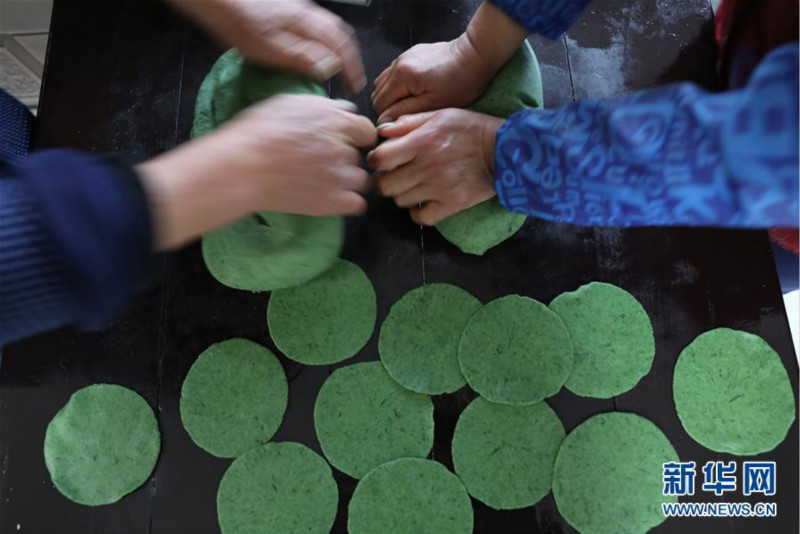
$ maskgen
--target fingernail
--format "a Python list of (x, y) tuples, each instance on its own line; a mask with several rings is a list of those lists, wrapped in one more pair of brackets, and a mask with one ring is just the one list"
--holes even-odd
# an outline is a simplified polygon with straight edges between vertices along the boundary
[(379, 132), (384, 130), (390, 127), (394, 126), (395, 122), (385, 122), (380, 124), (376, 127)]
[(389, 124), (393, 123), (393, 119), (390, 117), (381, 117), (378, 121), (379, 126), (385, 124)]
[(337, 74), (341, 70), (336, 59), (332, 56), (328, 56), (313, 65), (310, 71), (313, 76), (321, 81), (325, 81)]
[(356, 104), (352, 102), (345, 99), (334, 99), (335, 104), (344, 109), (351, 112), (357, 112), (358, 108)]

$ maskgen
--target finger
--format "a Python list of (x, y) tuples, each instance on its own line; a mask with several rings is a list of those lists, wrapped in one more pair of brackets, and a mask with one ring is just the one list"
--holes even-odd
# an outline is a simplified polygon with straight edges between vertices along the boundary
[(306, 11), (302, 18), (298, 18), (292, 27), (297, 34), (307, 40), (320, 43), (336, 55), (342, 67), (343, 73), (351, 90), (358, 92), (366, 85), (366, 81), (360, 49), (353, 29), (340, 18), (327, 10), (320, 8)]
[(436, 191), (424, 183), (423, 183), (401, 194), (395, 195), (395, 202), (398, 207), (403, 208), (410, 208), (426, 202), (435, 201), (436, 197)]
[(372, 100), (373, 106), (376, 112), (383, 118), (387, 109), (397, 102), (405, 98), (413, 96), (410, 90), (401, 78), (395, 72), (391, 77), (375, 94)]
[(436, 115), (439, 111), (428, 112), (402, 116), (396, 121), (388, 123), (384, 123), (378, 126), (377, 130), (381, 137), (390, 138), (402, 137), (420, 127), (426, 123)]
[(421, 113), (440, 109), (432, 94), (424, 94), (417, 96), (411, 96), (398, 101), (387, 108), (378, 118), (378, 124), (384, 124), (395, 120), (403, 116)]
[(291, 32), (281, 31), (272, 36), (269, 49), (274, 54), (270, 62), (277, 67), (283, 67), (297, 73), (310, 76), (319, 81), (325, 81), (341, 71), (343, 67), (340, 58), (326, 46), (313, 40), (309, 40)]
[(347, 113), (344, 119), (342, 130), (349, 144), (356, 147), (369, 148), (373, 147), (377, 141), (377, 130), (373, 123), (364, 116), (353, 113)]
[(335, 173), (336, 175), (337, 184), (345, 191), (351, 191), (362, 192), (367, 190), (370, 185), (370, 176), (366, 171), (356, 166), (350, 166), (342, 168)]
[(373, 96), (376, 94), (377, 90), (381, 88), (386, 82), (390, 77), (393, 71), (396, 60), (395, 60), (376, 78), (373, 85), (374, 87), (372, 95)]
[(339, 191), (331, 195), (328, 207), (330, 215), (357, 215), (365, 212), (367, 208), (367, 201), (359, 194), (352, 191)]
[(433, 226), (437, 224), (441, 221), (455, 214), (458, 210), (450, 206), (435, 201), (431, 201), (421, 207), (412, 207), (410, 210), (411, 219), (418, 224), (425, 226)]
[(414, 160), (420, 150), (415, 139), (411, 136), (407, 136), (399, 138), (392, 139), (383, 143), (367, 155), (367, 163), (372, 169), (380, 171), (391, 171)]
[(379, 175), (377, 182), (378, 191), (384, 196), (396, 197), (404, 194), (416, 188), (423, 182), (424, 178), (418, 170), (413, 166), (406, 166), (399, 169)]

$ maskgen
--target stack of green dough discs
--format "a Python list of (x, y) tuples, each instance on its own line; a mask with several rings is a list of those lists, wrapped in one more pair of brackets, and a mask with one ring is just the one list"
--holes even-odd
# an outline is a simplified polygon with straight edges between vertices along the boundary
[[(230, 288), (254, 291), (268, 291), (299, 285), (311, 280), (325, 271), (336, 261), (344, 242), (344, 221), (339, 217), (313, 217), (281, 213), (261, 212), (209, 233), (203, 238), (202, 249), (204, 259), (209, 272), (219, 281)], [(323, 88), (307, 79), (285, 72), (266, 70), (250, 65), (233, 49), (219, 58), (202, 84), (197, 97), (192, 137), (197, 137), (207, 134), (252, 104), (275, 95), (288, 93), (327, 96)]]

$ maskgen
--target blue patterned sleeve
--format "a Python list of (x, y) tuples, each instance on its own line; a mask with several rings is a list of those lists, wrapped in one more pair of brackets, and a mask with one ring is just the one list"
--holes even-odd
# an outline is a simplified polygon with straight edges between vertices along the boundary
[(501, 203), (508, 209), (547, 220), (582, 225), (615, 226), (679, 225), (754, 228), (798, 225), (798, 46), (796, 42), (774, 50), (761, 62), (745, 88), (712, 95), (691, 84), (677, 84), (614, 99), (581, 101), (557, 110), (517, 112), (503, 125), (497, 135), (495, 183)]
[(551, 39), (557, 39), (577, 20), (591, 0), (488, 0), (530, 32), (541, 34)]

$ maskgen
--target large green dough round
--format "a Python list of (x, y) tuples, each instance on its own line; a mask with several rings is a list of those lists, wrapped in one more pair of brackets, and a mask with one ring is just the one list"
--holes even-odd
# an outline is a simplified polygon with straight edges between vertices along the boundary
[(379, 344), (380, 357), (389, 375), (404, 387), (420, 393), (433, 394), (452, 393), (466, 384), (458, 363), (458, 344), (463, 330), (468, 320), (482, 305), (479, 300), (461, 288), (448, 284), (428, 284), (410, 291), (394, 304), (381, 328)]
[(795, 418), (795, 399), (787, 372), (779, 356), (762, 338), (749, 333), (723, 328), (719, 328), (700, 335), (681, 352), (674, 370), (673, 393), (677, 413), (685, 430), (695, 441), (712, 450), (740, 455), (753, 455), (770, 451), (783, 441)]
[(338, 489), (330, 468), (323, 458), (302, 444), (290, 442), (264, 444), (251, 450), (233, 462), (221, 480), (217, 496), (217, 509), (219, 525), (223, 534), (265, 533), (322, 534), (330, 532), (336, 516), (338, 503)]
[(470, 534), (473, 529), (473, 512), (471, 502), (466, 490), (457, 477), (440, 464), (431, 460), (412, 458), (403, 458), (379, 466), (369, 472), (358, 484), (349, 505), (348, 516), (348, 534)]
[[(537, 59), (527, 40), (499, 72), (490, 84), (482, 97), (467, 109), (496, 117), (507, 118), (517, 111), (523, 109), (537, 109), (543, 107), (543, 91), (540, 71)], [(480, 255), (514, 235), (522, 226), (527, 218), (524, 214), (506, 211), (495, 197), (450, 217), (436, 225), (437, 230), (449, 241), (466, 253)]]
[(321, 388), (315, 404), (314, 418), (317, 435), (324, 454), (332, 465), (351, 477), (359, 479), (375, 467), (388, 461), (404, 457), (426, 457), (432, 449), (434, 436), (433, 406), (430, 397), (404, 389), (390, 378), (380, 362), (365, 362), (335, 370)]
[(471, 388), (491, 402), (514, 405), (532, 404), (554, 395), (561, 389), (572, 367), (573, 351), (568, 331), (559, 317), (538, 301), (518, 295), (510, 295), (490, 302), (477, 311), (467, 323), (459, 345), (459, 361), (462, 372)]
[(267, 316), (270, 334), (276, 345), (288, 358), (307, 365), (323, 365), (337, 363), (356, 355), (371, 338), (376, 322), (376, 296), (372, 284), (360, 267), (346, 260), (339, 260), (330, 270), (305, 285), (293, 288), (278, 290), (271, 295), (267, 312)]
[[(338, 258), (344, 239), (344, 221), (339, 217), (313, 217), (290, 214), (262, 212), (209, 233), (203, 237), (202, 248), (204, 260), (211, 274), (224, 285), (232, 288), (253, 291), (268, 291), (299, 285), (309, 281), (327, 270)], [(290, 73), (263, 69), (246, 63), (234, 49), (222, 55), (213, 67), (201, 86), (197, 98), (192, 137), (205, 135), (233, 117), (243, 109), (261, 100), (280, 94), (290, 93), (326, 96), (325, 90), (316, 83)]]
[(555, 412), (544, 402), (523, 406), (510, 406), (491, 403), (478, 396), (460, 415), (452, 441), (453, 462), (455, 471), (472, 496), (496, 510), (518, 509), (533, 505), (550, 492), (555, 459), (565, 435), (564, 427)]
[(655, 355), (655, 344), (651, 321), (641, 304), (629, 292), (608, 283), (592, 282), (574, 291), (561, 294), (550, 303), (550, 309), (559, 315), (569, 331), (573, 343), (575, 359), (572, 370), (565, 384), (566, 388), (578, 395), (586, 397), (609, 398), (634, 388), (641, 378), (649, 372)]
[(160, 435), (157, 421), (148, 403), (135, 392), (117, 385), (99, 384), (83, 388), (74, 393), (66, 405), (56, 414), (47, 427), (44, 445), (45, 464), (57, 489), (69, 499), (77, 503), (93, 506), (114, 503), (146, 482), (153, 470), (160, 451)]
[(288, 388), (286, 376), (280, 362), (268, 349), (249, 340), (235, 338), (212, 345), (199, 356), (190, 369), (182, 386), (180, 404), (181, 419), (185, 428), (194, 442), (212, 455), (225, 458), (234, 458), (267, 441), (275, 434), (281, 423), (288, 403)]
[(666, 437), (657, 426), (645, 418), (629, 413), (604, 413), (590, 418), (573, 430), (565, 439), (556, 458), (553, 479), (553, 493), (560, 513), (571, 526), (583, 534), (642, 534), (666, 520), (661, 503), (677, 501), (676, 497), (663, 495), (662, 467), (663, 463), (680, 461), (678, 455)]

